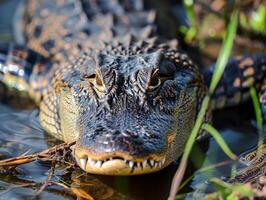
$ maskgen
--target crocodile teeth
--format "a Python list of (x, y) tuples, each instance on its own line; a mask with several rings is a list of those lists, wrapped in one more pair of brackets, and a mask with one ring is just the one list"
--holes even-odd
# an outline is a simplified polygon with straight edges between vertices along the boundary
[(161, 162), (163, 166), (164, 162), (165, 164), (166, 157), (164, 157)]
[(84, 170), (86, 169), (87, 161), (89, 159), (85, 158), (81, 158), (80, 161), (81, 168)]
[(132, 167), (133, 169), (134, 163), (133, 161), (129, 161), (129, 165), (131, 169)]
[(89, 160), (88, 160), (90, 165), (93, 166), (96, 164), (96, 161), (91, 159), (90, 157)]
[[(165, 158), (166, 160), (165, 156), (161, 161), (149, 160), (144, 160), (141, 162), (136, 162), (124, 159), (124, 162), (132, 169), (136, 168), (135, 167), (144, 169), (147, 165), (147, 164), (152, 168), (161, 168), (165, 162)], [(91, 167), (101, 168), (104, 163), (109, 161), (113, 161), (115, 159), (111, 157), (103, 161), (101, 160), (94, 160), (88, 157), (89, 158), (81, 158), (80, 161), (80, 165), (83, 170), (86, 170), (86, 168), (88, 162)]]
[(145, 168), (146, 164), (147, 164), (147, 160), (144, 160), (142, 163), (143, 168)]
[(141, 167), (141, 163), (139, 161), (137, 164), (137, 167)]
[(95, 167), (99, 167), (99, 169), (102, 165), (103, 161), (97, 160), (99, 161), (96, 161)]
[(150, 164), (152, 168), (154, 165), (154, 160), (150, 160)]

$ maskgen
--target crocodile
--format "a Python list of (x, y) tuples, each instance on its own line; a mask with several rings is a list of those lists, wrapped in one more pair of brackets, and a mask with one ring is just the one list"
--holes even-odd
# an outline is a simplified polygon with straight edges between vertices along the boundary
[[(27, 95), (40, 107), (39, 118), (41, 125), (45, 131), (62, 141), (69, 142), (77, 141), (72, 151), (77, 163), (86, 172), (97, 174), (114, 175), (129, 175), (144, 174), (159, 171), (167, 166), (182, 154), (184, 147), (192, 129), (203, 99), (207, 94), (207, 88), (214, 70), (214, 64), (201, 72), (188, 55), (179, 48), (178, 43), (175, 39), (168, 40), (160, 36), (157, 30), (156, 21), (156, 12), (146, 8), (141, 0), (95, 0), (28, 0), (22, 22), (26, 41), (26, 45), (13, 44), (0, 42), (0, 80), (4, 86), (4, 93), (8, 94), (14, 90)], [(203, 122), (211, 123), (211, 109), (236, 105), (248, 98), (248, 88), (254, 85), (261, 93), (262, 111), (265, 111), (265, 96), (266, 54), (258, 54), (229, 60), (225, 72), (219, 84), (212, 97), (212, 101)], [(205, 135), (204, 131), (200, 132), (199, 138)]]

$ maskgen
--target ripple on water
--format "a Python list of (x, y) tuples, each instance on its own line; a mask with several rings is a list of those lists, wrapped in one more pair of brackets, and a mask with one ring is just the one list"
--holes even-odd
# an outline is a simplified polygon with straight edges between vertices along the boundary
[(31, 150), (31, 152), (35, 152), (47, 148), (47, 145), (44, 139), (44, 133), (40, 126), (38, 119), (38, 110), (25, 111), (17, 110), (11, 108), (0, 104), (0, 133), (1, 137), (0, 139), (1, 149), (4, 149), (8, 151), (13, 155), (17, 155), (25, 152), (26, 151)]
[[(38, 120), (38, 110), (28, 110), (30, 111), (17, 110), (7, 106), (0, 104), (0, 159), (2, 159), (20, 155), (26, 152), (37, 152), (46, 149), (47, 145), (44, 132), (41, 127)], [(40, 182), (44, 182), (47, 177), (47, 171), (49, 170), (49, 166), (39, 162), (35, 162), (19, 166), (19, 171), (23, 173), (12, 176), (1, 175), (0, 176), (0, 199), (31, 199), (36, 191), (30, 187), (22, 188), (21, 185), (26, 185), (31, 183), (32, 181), (42, 183)], [(47, 192), (43, 192), (39, 197), (39, 199), (65, 199), (57, 195), (51, 194)]]

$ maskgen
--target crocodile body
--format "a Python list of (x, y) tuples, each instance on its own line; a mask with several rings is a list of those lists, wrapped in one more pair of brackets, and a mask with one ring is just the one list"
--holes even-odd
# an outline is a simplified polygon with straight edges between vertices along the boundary
[[(26, 48), (15, 45), (0, 44), (1, 61), (0, 70), (1, 74), (0, 79), (8, 88), (15, 88), (28, 94), (40, 107), (40, 121), (43, 129), (57, 138), (66, 142), (77, 141), (73, 152), (77, 162), (83, 170), (91, 173), (115, 175), (130, 175), (148, 173), (157, 171), (165, 167), (178, 158), (183, 151), (184, 146), (194, 124), (196, 116), (203, 98), (206, 94), (213, 67), (204, 72), (205, 76), (205, 82), (199, 70), (186, 54), (179, 50), (175, 41), (164, 41), (156, 36), (155, 13), (144, 9), (141, 1), (123, 0), (125, 1), (61, 0), (37, 1), (31, 0), (27, 3), (24, 22), (25, 34), (28, 43)], [(255, 84), (257, 88), (261, 88), (265, 74), (266, 55), (260, 55), (231, 60), (223, 78), (214, 95), (213, 107), (222, 107), (226, 105), (235, 105), (247, 98), (247, 88)], [(210, 108), (205, 117), (206, 123), (211, 121)]]

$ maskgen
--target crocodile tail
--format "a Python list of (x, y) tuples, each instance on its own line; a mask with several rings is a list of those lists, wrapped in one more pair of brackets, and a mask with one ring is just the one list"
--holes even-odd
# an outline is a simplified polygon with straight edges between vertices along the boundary
[(47, 83), (41, 84), (39, 79), (40, 75), (48, 77), (41, 80), (48, 82), (49, 80), (48, 76), (51, 72), (52, 64), (45, 59), (44, 57), (33, 51), (23, 46), (11, 43), (1, 42), (0, 45), (0, 78), (2, 93), (8, 96), (13, 96), (13, 94), (19, 94), (20, 97), (31, 97), (37, 104), (41, 99), (41, 95), (42, 91), (46, 87)]
[[(228, 62), (224, 72), (212, 96), (212, 108), (222, 108), (228, 106), (233, 106), (245, 101), (249, 98), (249, 90), (253, 85), (256, 89), (260, 89), (262, 85), (266, 75), (266, 54), (264, 53), (259, 54), (249, 55), (244, 56), (234, 59), (230, 59)], [(214, 71), (214, 65), (213, 65), (203, 71), (205, 81), (206, 85), (209, 85), (211, 81), (212, 75)]]

